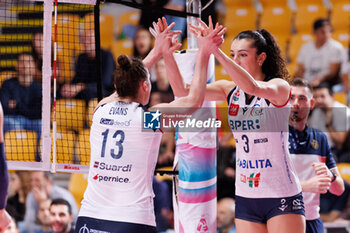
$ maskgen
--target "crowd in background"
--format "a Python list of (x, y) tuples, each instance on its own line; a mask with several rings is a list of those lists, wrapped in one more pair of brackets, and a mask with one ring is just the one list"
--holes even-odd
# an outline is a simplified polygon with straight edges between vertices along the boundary
[[(320, 19), (314, 22), (313, 29), (315, 40), (303, 46), (299, 53), (297, 70), (293, 77), (301, 77), (309, 81), (314, 88), (315, 107), (310, 117), (309, 125), (326, 133), (336, 162), (350, 163), (350, 110), (348, 106), (350, 102), (350, 48), (345, 48), (338, 42), (331, 38), (332, 27), (327, 19)], [(50, 173), (17, 171), (11, 172), (10, 187), (10, 195), (8, 199), (7, 210), (13, 218), (13, 222), (7, 232), (35, 233), (44, 232), (72, 232), (78, 211), (78, 205), (69, 191), (56, 185)], [(0, 100), (4, 109), (5, 118), (4, 125), (5, 132), (16, 129), (24, 129), (36, 131), (39, 140), (41, 132), (41, 103), (42, 95), (41, 78), (42, 54), (42, 33), (36, 33), (33, 40), (33, 52), (18, 55), (17, 76), (3, 82), (0, 91)], [(235, 147), (231, 132), (222, 132), (219, 138), (217, 161), (218, 232), (232, 232), (234, 226), (235, 168)], [(78, 55), (74, 68), (75, 73), (73, 78), (68, 84), (63, 80), (58, 80), (59, 85), (58, 98), (73, 98), (82, 99), (88, 102), (97, 96), (96, 86), (98, 82), (95, 78), (97, 72), (94, 64), (96, 57), (92, 31), (87, 30), (82, 32), (80, 38), (85, 51)], [(158, 232), (164, 232), (172, 228), (173, 217), (171, 191), (172, 187), (171, 180), (155, 179), (153, 186), (155, 194), (155, 210)], [(321, 217), (324, 222), (329, 222), (343, 220), (350, 220), (349, 184), (346, 184), (346, 191), (339, 197), (328, 193), (321, 196)], [(151, 72), (152, 89), (150, 101), (150, 105), (172, 101), (174, 96), (168, 80), (163, 59), (156, 63)], [(133, 32), (133, 57), (144, 59), (153, 46), (152, 36), (147, 28), (160, 16), (154, 14), (150, 15), (143, 11), (139, 27)], [(115, 68), (115, 59), (110, 51), (101, 50), (102, 78), (102, 92), (105, 97), (113, 92), (113, 72)], [(158, 159), (157, 168), (172, 166), (175, 152), (175, 132), (168, 132), (163, 135)], [(160, 6), (167, 4), (171, 9), (184, 10), (184, 1), (163, 1)], [(180, 18), (167, 16), (168, 20), (176, 21), (177, 29), (184, 31), (180, 37), (185, 38), (185, 22)], [(346, 103), (340, 103), (334, 99), (334, 94), (339, 92), (346, 92)], [(58, 61), (58, 72), (61, 65)]]

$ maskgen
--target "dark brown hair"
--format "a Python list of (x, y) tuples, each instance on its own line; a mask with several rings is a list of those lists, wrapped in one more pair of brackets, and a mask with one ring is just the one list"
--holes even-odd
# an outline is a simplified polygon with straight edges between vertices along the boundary
[(289, 85), (299, 87), (304, 87), (308, 88), (311, 92), (312, 94), (313, 89), (309, 83), (310, 82), (308, 82), (305, 80), (301, 78), (294, 78), (291, 82), (291, 84)]
[(288, 81), (290, 80), (290, 75), (287, 69), (285, 61), (281, 55), (281, 51), (273, 36), (266, 30), (262, 29), (263, 30), (252, 31), (250, 30), (241, 32), (233, 39), (246, 39), (253, 40), (253, 47), (257, 48), (257, 56), (263, 52), (267, 53), (266, 54), (266, 59), (262, 66), (262, 72), (267, 76), (277, 77), (284, 79)]
[(117, 65), (116, 69), (114, 73), (114, 82), (117, 93), (120, 97), (126, 97), (137, 98), (140, 82), (141, 81), (147, 80), (148, 73), (145, 66), (140, 59), (136, 58), (131, 59), (126, 55), (120, 55), (117, 60)]

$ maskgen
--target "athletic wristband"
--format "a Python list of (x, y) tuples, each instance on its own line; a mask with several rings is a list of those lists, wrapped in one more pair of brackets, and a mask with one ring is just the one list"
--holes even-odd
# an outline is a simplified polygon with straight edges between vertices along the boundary
[(337, 176), (333, 170), (331, 169), (329, 169), (333, 176), (333, 177), (331, 181), (332, 182), (334, 182), (336, 180)]

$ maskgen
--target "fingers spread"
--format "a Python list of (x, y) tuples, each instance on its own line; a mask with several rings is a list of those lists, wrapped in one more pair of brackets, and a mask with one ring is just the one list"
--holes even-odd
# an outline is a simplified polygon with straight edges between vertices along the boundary
[(208, 26), (199, 18), (197, 18), (197, 20), (204, 29), (208, 29)]

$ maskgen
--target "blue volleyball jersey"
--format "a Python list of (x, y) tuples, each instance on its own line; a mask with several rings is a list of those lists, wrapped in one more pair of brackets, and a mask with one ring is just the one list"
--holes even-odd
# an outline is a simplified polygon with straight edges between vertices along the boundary
[[(316, 162), (321, 162), (326, 164), (329, 169), (336, 167), (336, 164), (330, 149), (327, 139), (326, 135), (322, 132), (316, 129), (307, 126), (304, 131), (300, 132), (293, 128), (294, 127), (289, 126), (289, 149), (294, 166), (296, 170), (298, 176), (301, 181), (307, 180), (315, 176), (315, 172), (312, 164)], [(305, 215), (307, 220), (313, 220), (319, 218), (319, 214), (320, 194), (316, 193), (307, 192), (303, 192), (303, 196), (305, 207)]]

